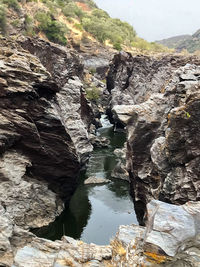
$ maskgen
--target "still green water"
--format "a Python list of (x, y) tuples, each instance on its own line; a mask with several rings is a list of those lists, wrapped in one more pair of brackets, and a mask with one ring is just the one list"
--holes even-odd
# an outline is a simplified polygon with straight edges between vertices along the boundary
[[(124, 225), (133, 223), (138, 224), (134, 210), (133, 203), (129, 194), (129, 183), (118, 179), (111, 179), (111, 173), (117, 162), (114, 154), (113, 153), (114, 149), (123, 147), (126, 137), (124, 133), (114, 132), (112, 127), (107, 120), (103, 117), (102, 122), (104, 127), (100, 128), (98, 132), (99, 135), (107, 137), (110, 141), (110, 147), (108, 148), (95, 149), (92, 154), (87, 167), (87, 171), (81, 174), (80, 178), (79, 185), (70, 202), (69, 208), (64, 210), (64, 212), (52, 223), (49, 226), (33, 230), (35, 234), (41, 237), (53, 240), (60, 239), (64, 235), (70, 236), (76, 239), (80, 239), (88, 243), (95, 243), (101, 245), (108, 244), (110, 240), (117, 232), (119, 225)], [(84, 180), (91, 176), (106, 178), (111, 180), (110, 184), (100, 185), (84, 185)]]

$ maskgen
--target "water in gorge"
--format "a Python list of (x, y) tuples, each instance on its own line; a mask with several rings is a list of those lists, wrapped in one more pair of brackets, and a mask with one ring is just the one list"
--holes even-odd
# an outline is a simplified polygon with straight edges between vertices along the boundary
[[(71, 200), (68, 208), (64, 210), (62, 214), (52, 223), (49, 226), (34, 230), (35, 234), (41, 237), (53, 240), (60, 239), (64, 235), (70, 236), (76, 239), (80, 239), (85, 242), (90, 243), (94, 243), (100, 245), (108, 244), (110, 240), (117, 232), (119, 225), (125, 225), (134, 223), (137, 224), (137, 220), (135, 215), (133, 203), (129, 194), (129, 183), (126, 181), (111, 178), (111, 173), (117, 162), (116, 156), (113, 154), (114, 149), (123, 147), (126, 137), (124, 132), (114, 132), (113, 127), (106, 118), (104, 115), (101, 120), (103, 127), (98, 130), (97, 135), (106, 137), (110, 140), (110, 144), (109, 148), (95, 148), (90, 158), (86, 171), (81, 173), (78, 187)], [(107, 184), (99, 185), (84, 185), (84, 180), (92, 176), (109, 179), (111, 182)]]

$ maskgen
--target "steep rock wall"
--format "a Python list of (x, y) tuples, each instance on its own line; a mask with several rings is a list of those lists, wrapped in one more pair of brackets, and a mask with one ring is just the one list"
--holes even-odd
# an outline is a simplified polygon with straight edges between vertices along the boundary
[[(22, 42), (1, 38), (0, 43), (0, 211), (1, 215), (0, 230), (0, 264), (6, 264), (12, 256), (13, 249), (26, 243), (26, 237), (31, 239), (31, 234), (25, 231), (31, 228), (44, 226), (54, 220), (56, 216), (60, 214), (64, 207), (63, 202), (67, 204), (76, 187), (79, 171), (81, 166), (86, 160), (92, 148), (88, 139), (88, 134), (87, 130), (91, 122), (92, 112), (87, 115), (87, 101), (84, 105), (85, 114), (82, 110), (82, 84), (80, 80), (81, 76), (82, 65), (80, 61), (66, 50), (37, 39), (29, 40), (33, 46), (35, 40), (36, 51), (41, 52), (41, 59), (47, 62), (48, 71), (33, 50), (33, 54), (22, 48)], [(45, 45), (52, 51), (45, 51)], [(38, 44), (42, 43), (43, 47), (37, 48)], [(45, 58), (48, 52), (49, 60)], [(50, 56), (54, 57), (53, 63)], [(86, 116), (87, 120), (83, 120)]]
[(130, 175), (131, 183), (131, 192), (136, 202), (144, 205), (154, 198), (177, 204), (182, 204), (190, 200), (200, 200), (199, 189), (200, 184), (199, 177), (199, 152), (200, 146), (199, 129), (199, 122), (200, 60), (194, 57), (179, 57), (169, 56), (159, 59), (155, 59), (144, 57), (133, 57), (129, 54), (123, 52), (115, 57), (108, 78), (108, 89), (110, 90), (112, 97), (111, 105), (115, 120), (126, 126), (128, 134), (127, 151), (127, 167)]
[(93, 148), (89, 141), (88, 132), (90, 126), (94, 121), (94, 114), (85, 96), (82, 83), (83, 73), (83, 65), (79, 58), (74, 51), (67, 49), (64, 47), (51, 43), (45, 41), (41, 39), (35, 38), (19, 37), (17, 41), (21, 46), (32, 54), (38, 57), (42, 64), (47, 70), (60, 88), (59, 92), (55, 96), (57, 104), (57, 108), (62, 117), (62, 121), (67, 129), (69, 134), (73, 141), (77, 151), (81, 164), (84, 164), (87, 160)]

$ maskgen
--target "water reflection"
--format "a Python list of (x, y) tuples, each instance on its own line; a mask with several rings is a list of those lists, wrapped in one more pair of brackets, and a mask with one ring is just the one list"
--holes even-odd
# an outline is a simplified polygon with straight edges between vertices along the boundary
[(61, 215), (52, 223), (49, 226), (38, 229), (33, 230), (33, 231), (37, 236), (53, 240), (62, 239), (60, 238), (64, 235), (70, 236), (76, 239), (78, 239), (81, 237), (82, 231), (86, 225), (91, 213), (91, 204), (88, 198), (88, 189), (81, 183), (74, 194), (70, 202), (69, 207), (70, 208), (65, 209)]
[[(74, 238), (83, 240), (84, 242), (100, 244), (108, 244), (110, 240), (115, 234), (120, 224), (126, 224), (137, 223), (132, 201), (129, 195), (129, 184), (125, 181), (114, 179), (111, 178), (111, 172), (116, 164), (116, 158), (113, 153), (114, 149), (122, 147), (126, 139), (125, 133), (114, 133), (110, 124), (104, 117), (102, 122), (103, 122), (104, 127), (99, 130), (98, 135), (105, 136), (110, 139), (111, 145), (109, 148), (95, 149), (89, 161), (86, 173), (82, 173), (80, 177), (79, 187), (77, 189), (70, 202), (69, 208), (67, 209), (57, 218), (55, 222), (44, 228), (34, 231), (38, 236), (48, 238), (52, 240), (59, 239), (65, 234)], [(111, 179), (111, 183), (104, 185), (84, 185), (83, 180), (91, 176), (101, 177)]]

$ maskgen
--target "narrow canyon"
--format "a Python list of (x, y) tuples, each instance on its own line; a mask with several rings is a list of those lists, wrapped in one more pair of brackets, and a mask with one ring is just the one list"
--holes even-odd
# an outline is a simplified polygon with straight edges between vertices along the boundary
[[(15, 38), (0, 37), (0, 208), (0, 267), (12, 267), (119, 266), (199, 266), (200, 262), (200, 132), (200, 58), (190, 55), (166, 54), (157, 56), (143, 55), (135, 56), (127, 52), (111, 52), (102, 48), (99, 56), (58, 45), (37, 37), (27, 37), (19, 35)], [(89, 96), (98, 89), (98, 100)]]

